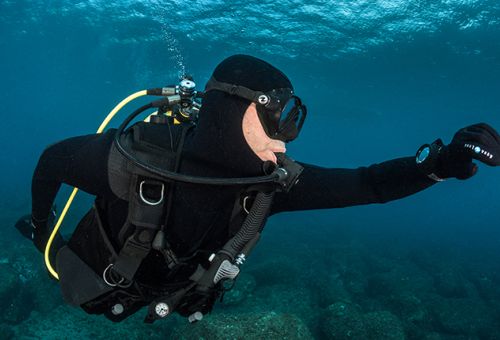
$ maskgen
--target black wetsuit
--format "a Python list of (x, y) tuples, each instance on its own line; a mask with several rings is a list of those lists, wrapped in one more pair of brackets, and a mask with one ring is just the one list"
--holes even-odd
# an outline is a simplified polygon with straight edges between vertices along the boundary
[[(67, 287), (64, 277), (68, 278), (70, 290), (86, 290), (72, 286), (92, 277), (108, 288), (101, 279), (130, 234), (119, 233), (127, 220), (128, 202), (117, 197), (113, 192), (113, 183), (119, 174), (111, 175), (117, 169), (108, 172), (108, 161), (116, 130), (110, 130), (104, 134), (73, 137), (48, 147), (41, 157), (34, 174), (32, 186), (32, 216), (39, 221), (47, 218), (55, 197), (63, 182), (96, 196), (96, 209), (90, 211), (80, 222), (68, 243), (69, 250), (86, 264), (81, 268), (90, 268), (82, 278), (72, 282), (73, 273), (61, 276), (61, 288)], [(153, 248), (142, 261), (133, 277), (134, 285), (125, 291), (115, 289), (110, 294), (105, 293), (79, 304), (89, 313), (103, 313), (112, 320), (119, 321), (151, 302), (158, 294), (167, 295), (186, 285), (200, 263), (205, 269), (209, 266), (208, 257), (219, 250), (234, 235), (236, 223), (231, 223), (235, 203), (245, 188), (233, 186), (218, 186), (175, 183), (172, 208), (165, 224), (167, 241), (175, 256), (183, 259), (179, 265), (170, 270), (163, 254)], [(407, 157), (357, 169), (328, 169), (306, 164), (297, 184), (287, 193), (276, 193), (270, 214), (289, 211), (334, 208), (373, 203), (381, 203), (405, 197), (435, 184), (417, 169), (414, 157)], [(205, 95), (196, 125), (185, 137), (179, 169), (179, 173), (195, 176), (219, 178), (252, 177), (263, 175), (263, 163), (249, 147), (242, 130), (243, 116), (250, 102), (219, 91), (211, 91)], [(172, 142), (178, 134), (179, 125), (148, 125), (147, 132), (143, 134), (144, 141), (164, 150), (173, 150)], [(185, 297), (175, 311), (185, 316), (198, 310), (209, 312), (216, 298), (217, 290), (206, 300), (195, 292)], [(111, 315), (110, 310), (117, 298), (116, 294), (129, 297), (125, 312), (119, 316)], [(61, 255), (56, 262), (64, 262), (71, 257)], [(96, 216), (100, 216), (102, 228), (98, 227)], [(64, 268), (76, 268), (71, 264)], [(204, 304), (200, 310), (197, 303)], [(75, 291), (77, 297), (81, 291)]]
[[(418, 171), (412, 156), (356, 169), (330, 169), (302, 163), (304, 169), (299, 181), (288, 194), (279, 193), (275, 196), (271, 214), (288, 211), (334, 208), (373, 203), (382, 203), (408, 196), (431, 186), (434, 182)], [(65, 182), (97, 197), (96, 204), (111, 242), (119, 250), (118, 234), (127, 216), (127, 202), (116, 198), (110, 187), (107, 173), (109, 152), (116, 130), (111, 130), (104, 134), (74, 137), (48, 147), (41, 157), (34, 175), (32, 187), (33, 205), (32, 213), (35, 218), (41, 219), (47, 216), (60, 185)], [(209, 252), (217, 251), (229, 238), (228, 224), (240, 187), (224, 187), (177, 184), (172, 214), (168, 222), (168, 241), (177, 256), (190, 256), (197, 248)], [(193, 175), (215, 177), (237, 177), (262, 175), (261, 163), (245, 143), (225, 145), (225, 137), (234, 140), (234, 136), (220, 135), (220, 139), (215, 138), (217, 132), (197, 129), (186, 137), (180, 172)], [(107, 264), (100, 259), (99, 242), (95, 240), (96, 230), (85, 230), (83, 234), (69, 241), (69, 246), (88, 263), (101, 271)], [(150, 285), (160, 285), (168, 270), (161, 255), (153, 251), (142, 264), (137, 274), (142, 281)], [(168, 133), (150, 137), (160, 143), (168, 143)], [(198, 145), (206, 145), (211, 140), (212, 144), (200, 153)]]

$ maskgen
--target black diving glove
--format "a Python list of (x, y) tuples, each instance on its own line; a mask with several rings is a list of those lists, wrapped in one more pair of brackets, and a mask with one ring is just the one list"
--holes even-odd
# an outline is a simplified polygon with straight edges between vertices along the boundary
[[(52, 227), (54, 226), (56, 214), (54, 207), (50, 213), (48, 218), (44, 220), (38, 220), (34, 219), (31, 215), (26, 215), (22, 217), (16, 222), (15, 226), (23, 236), (27, 238), (32, 240), (34, 245), (41, 253), (45, 253), (45, 248), (52, 231)], [(53, 241), (53, 249), (59, 249), (65, 243), (63, 239), (58, 232), (55, 237)]]
[(478, 169), (477, 164), (472, 160), (477, 160), (490, 166), (500, 166), (500, 136), (494, 128), (484, 123), (480, 123), (460, 129), (454, 136), (449, 145), (443, 145), (440, 140), (435, 141), (430, 147), (431, 153), (436, 152), (435, 163), (430, 167), (425, 165), (425, 160), (419, 164), (419, 154), (424, 147), (421, 148), (417, 154), (417, 166), (431, 178), (436, 180), (450, 178), (455, 178), (463, 180), (470, 178), (476, 174)]

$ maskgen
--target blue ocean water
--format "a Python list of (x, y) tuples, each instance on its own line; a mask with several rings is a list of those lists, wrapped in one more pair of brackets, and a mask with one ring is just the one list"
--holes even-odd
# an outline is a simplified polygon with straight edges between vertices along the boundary
[[(1, 135), (0, 218), (6, 249), (24, 241), (13, 230), (12, 225), (20, 215), (29, 212), (31, 175), (41, 152), (46, 145), (71, 136), (93, 133), (109, 110), (124, 97), (137, 90), (169, 84), (185, 73), (192, 74), (201, 89), (217, 63), (231, 54), (246, 53), (265, 59), (285, 72), (308, 107), (309, 115), (300, 138), (289, 145), (289, 154), (297, 160), (328, 167), (356, 167), (414, 154), (419, 146), (439, 138), (448, 143), (459, 128), (478, 122), (487, 122), (500, 131), (500, 4), (496, 1), (463, 0), (419, 1), (388, 0), (368, 1), (231, 1), (205, 0), (188, 3), (184, 1), (5, 1), (0, 2), (0, 105), (3, 128)], [(500, 244), (500, 169), (481, 165), (477, 176), (467, 181), (450, 180), (403, 200), (377, 205), (279, 215), (270, 220), (263, 242), (255, 252), (254, 273), (259, 287), (258, 265), (272, 258), (288, 257), (299, 263), (305, 253), (312, 255), (307, 265), (312, 272), (327, 272), (342, 248), (344, 255), (357, 252), (374, 253), (392, 263), (415, 252), (442, 262), (437, 268), (458, 266), (482, 273), (480, 277), (498, 283)], [(487, 331), (457, 330), (441, 319), (435, 329), (427, 325), (416, 325), (445, 338), (449, 335), (491, 338)], [(349, 291), (349, 299), (361, 305), (365, 313), (375, 310), (390, 310), (389, 305), (369, 295), (365, 288), (365, 295)], [(477, 287), (467, 298), (477, 298), (495, 315), (500, 312), (493, 294), (487, 294)], [(75, 222), (88, 207), (91, 198), (83, 196), (78, 201), (69, 221)], [(426, 308), (435, 315), (452, 301), (444, 300)], [(323, 325), (318, 332), (308, 323), (315, 337), (333, 336)], [(21, 325), (30, 320), (29, 312), (20, 322), (1, 321), (7, 325)], [(312, 308), (327, 308), (337, 300), (325, 304), (311, 303)], [(308, 280), (300, 279), (296, 285), (311, 286)], [(402, 316), (406, 337), (412, 335)], [(378, 307), (363, 305), (362, 301), (373, 301)], [(63, 203), (68, 188), (58, 198)]]

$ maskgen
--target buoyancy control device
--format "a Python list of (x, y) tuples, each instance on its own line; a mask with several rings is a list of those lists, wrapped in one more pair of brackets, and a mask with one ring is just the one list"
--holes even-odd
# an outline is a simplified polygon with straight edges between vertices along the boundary
[[(113, 321), (120, 321), (144, 306), (149, 305), (145, 322), (152, 322), (166, 317), (176, 311), (188, 317), (190, 322), (199, 321), (212, 307), (213, 303), (223, 290), (224, 284), (235, 279), (239, 274), (241, 266), (259, 239), (267, 218), (276, 191), (289, 191), (297, 181), (303, 168), (284, 154), (278, 154), (278, 163), (264, 176), (244, 178), (213, 178), (190, 176), (178, 172), (184, 140), (189, 131), (196, 128), (196, 122), (202, 103), (203, 93), (195, 91), (195, 84), (191, 77), (184, 77), (178, 85), (141, 91), (129, 96), (113, 109), (100, 126), (98, 133), (102, 132), (116, 113), (131, 100), (146, 95), (160, 96), (162, 98), (139, 108), (124, 120), (116, 132), (108, 161), (110, 186), (116, 196), (128, 202), (128, 217), (121, 230), (119, 239), (120, 249), (115, 249), (107, 237), (97, 208), (93, 207), (84, 220), (97, 227), (96, 232), (100, 232), (108, 263), (99, 273), (83, 261), (66, 245), (58, 252), (55, 271), (48, 257), (51, 243), (58, 231), (76, 193), (77, 189), (73, 191), (55, 226), (45, 251), (46, 264), (53, 276), (60, 279), (63, 295), (68, 303), (81, 306), (90, 313), (103, 313)], [(172, 207), (174, 186), (176, 182), (192, 183), (200, 185), (219, 185), (251, 187), (253, 202), (250, 208), (245, 204), (235, 203), (236, 214), (245, 214), (243, 222), (234, 235), (220, 250), (207, 256), (204, 267), (198, 263), (188, 281), (173, 285), (168, 289), (157, 292), (150, 291), (136, 282), (135, 275), (144, 258), (154, 249), (162, 253), (169, 268), (173, 269), (184, 262), (169, 247), (166, 236), (166, 222)], [(171, 138), (169, 147), (163, 148), (151, 142), (147, 136), (162, 125), (169, 128)], [(157, 109), (145, 121), (136, 123), (126, 129), (137, 117), (151, 109)]]

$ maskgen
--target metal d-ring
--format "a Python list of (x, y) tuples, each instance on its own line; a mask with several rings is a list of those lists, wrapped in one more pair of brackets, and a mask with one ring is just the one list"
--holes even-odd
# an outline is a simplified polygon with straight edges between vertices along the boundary
[(248, 195), (244, 197), (242, 206), (244, 211), (248, 214), (249, 214), (249, 210), (246, 206), (247, 202), (250, 197), (249, 195)]
[(162, 182), (161, 185), (162, 187), (161, 192), (161, 196), (159, 200), (155, 202), (156, 201), (151, 201), (145, 198), (143, 194), (143, 185), (144, 185), (146, 181), (144, 180), (140, 182), (139, 193), (141, 200), (145, 203), (151, 206), (155, 206), (161, 204), (164, 198), (164, 194), (165, 186)]
[(123, 276), (121, 279), (118, 283), (112, 283), (108, 281), (106, 277), (106, 273), (115, 265), (113, 264), (109, 264), (103, 272), (103, 274), (102, 276), (104, 281), (107, 285), (111, 287), (115, 287), (121, 285), (125, 280), (125, 278)]

